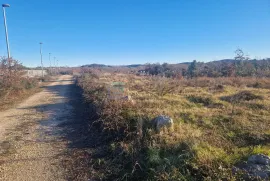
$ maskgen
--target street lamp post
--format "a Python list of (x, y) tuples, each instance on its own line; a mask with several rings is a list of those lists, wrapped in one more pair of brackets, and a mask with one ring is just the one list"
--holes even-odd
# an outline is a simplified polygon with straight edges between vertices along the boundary
[(57, 74), (59, 74), (59, 70), (58, 63), (58, 59), (57, 61)]
[(9, 4), (2, 4), (3, 13), (4, 23), (5, 28), (6, 42), (7, 50), (8, 58), (9, 68), (11, 68), (10, 54), (9, 43), (8, 36), (8, 32), (6, 18), (5, 8), (7, 7), (11, 7), (10, 6)]
[(56, 75), (56, 69), (55, 58), (57, 57), (54, 57), (54, 72)]
[(51, 54), (52, 53), (49, 53), (49, 57), (50, 67), (50, 75), (52, 73), (51, 60), (50, 58)]
[(42, 54), (42, 42), (40, 42), (40, 51), (41, 61), (42, 73), (42, 77), (44, 77), (43, 67)]

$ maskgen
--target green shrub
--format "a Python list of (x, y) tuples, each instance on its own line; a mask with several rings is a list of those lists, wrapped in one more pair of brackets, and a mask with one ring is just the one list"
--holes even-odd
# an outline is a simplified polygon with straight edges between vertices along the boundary
[(244, 101), (257, 100), (255, 99), (259, 100), (263, 100), (263, 97), (259, 95), (253, 94), (252, 92), (248, 91), (242, 91), (238, 93), (230, 96), (227, 96), (221, 97), (221, 100), (223, 100), (231, 103)]
[(198, 104), (202, 104), (204, 106), (213, 108), (217, 107), (221, 107), (224, 106), (220, 103), (216, 103), (212, 97), (208, 97), (193, 95), (191, 95), (186, 98), (191, 102)]

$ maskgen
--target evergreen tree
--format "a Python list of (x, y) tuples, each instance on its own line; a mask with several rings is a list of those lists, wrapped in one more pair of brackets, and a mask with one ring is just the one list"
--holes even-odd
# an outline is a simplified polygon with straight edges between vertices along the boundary
[(244, 76), (244, 61), (248, 60), (249, 59), (248, 56), (245, 56), (243, 50), (239, 48), (235, 51), (236, 56), (235, 57), (235, 61), (236, 75), (239, 76)]
[(189, 77), (192, 78), (196, 77), (197, 75), (197, 63), (195, 59), (189, 66), (187, 72)]

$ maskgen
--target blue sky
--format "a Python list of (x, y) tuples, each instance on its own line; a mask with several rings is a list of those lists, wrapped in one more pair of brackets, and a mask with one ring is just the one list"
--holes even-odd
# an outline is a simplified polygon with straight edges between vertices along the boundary
[[(270, 0), (75, 0), (6, 0), (5, 3), (10, 3), (11, 7), (6, 9), (10, 43), (11, 55), (26, 65), (31, 67), (40, 65), (39, 44), (40, 40), (44, 43), (43, 48), (44, 64), (49, 66), (49, 52), (59, 60), (59, 64), (73, 66), (94, 63), (100, 63), (114, 65), (163, 62), (175, 63), (195, 60), (202, 61), (209, 61), (233, 57), (235, 48), (240, 47), (252, 57), (269, 57), (270, 43)], [(0, 55), (6, 55), (3, 21), (1, 17), (2, 28), (0, 28), (0, 45)]]

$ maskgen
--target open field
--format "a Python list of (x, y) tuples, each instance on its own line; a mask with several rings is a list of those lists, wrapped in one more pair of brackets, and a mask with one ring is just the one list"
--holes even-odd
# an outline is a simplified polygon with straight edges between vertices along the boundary
[[(217, 180), (237, 180), (237, 176), (232, 174), (232, 169), (235, 164), (245, 160), (252, 154), (259, 153), (270, 155), (270, 96), (270, 79), (242, 78), (210, 78), (184, 79), (179, 80), (159, 77), (151, 77), (122, 74), (98, 73), (90, 73), (80, 77), (78, 83), (83, 89), (86, 100), (94, 105), (98, 115), (96, 121), (89, 123), (92, 130), (100, 130), (100, 136), (97, 140), (97, 145), (92, 162), (96, 171), (96, 178), (107, 180)], [(151, 124), (151, 120), (159, 115), (168, 115), (175, 121), (172, 128), (163, 128), (160, 132), (156, 132)], [(124, 99), (118, 97), (119, 92), (113, 93), (112, 82), (121, 82), (124, 87), (124, 91), (120, 93)], [(118, 96), (111, 98), (112, 93)]]

